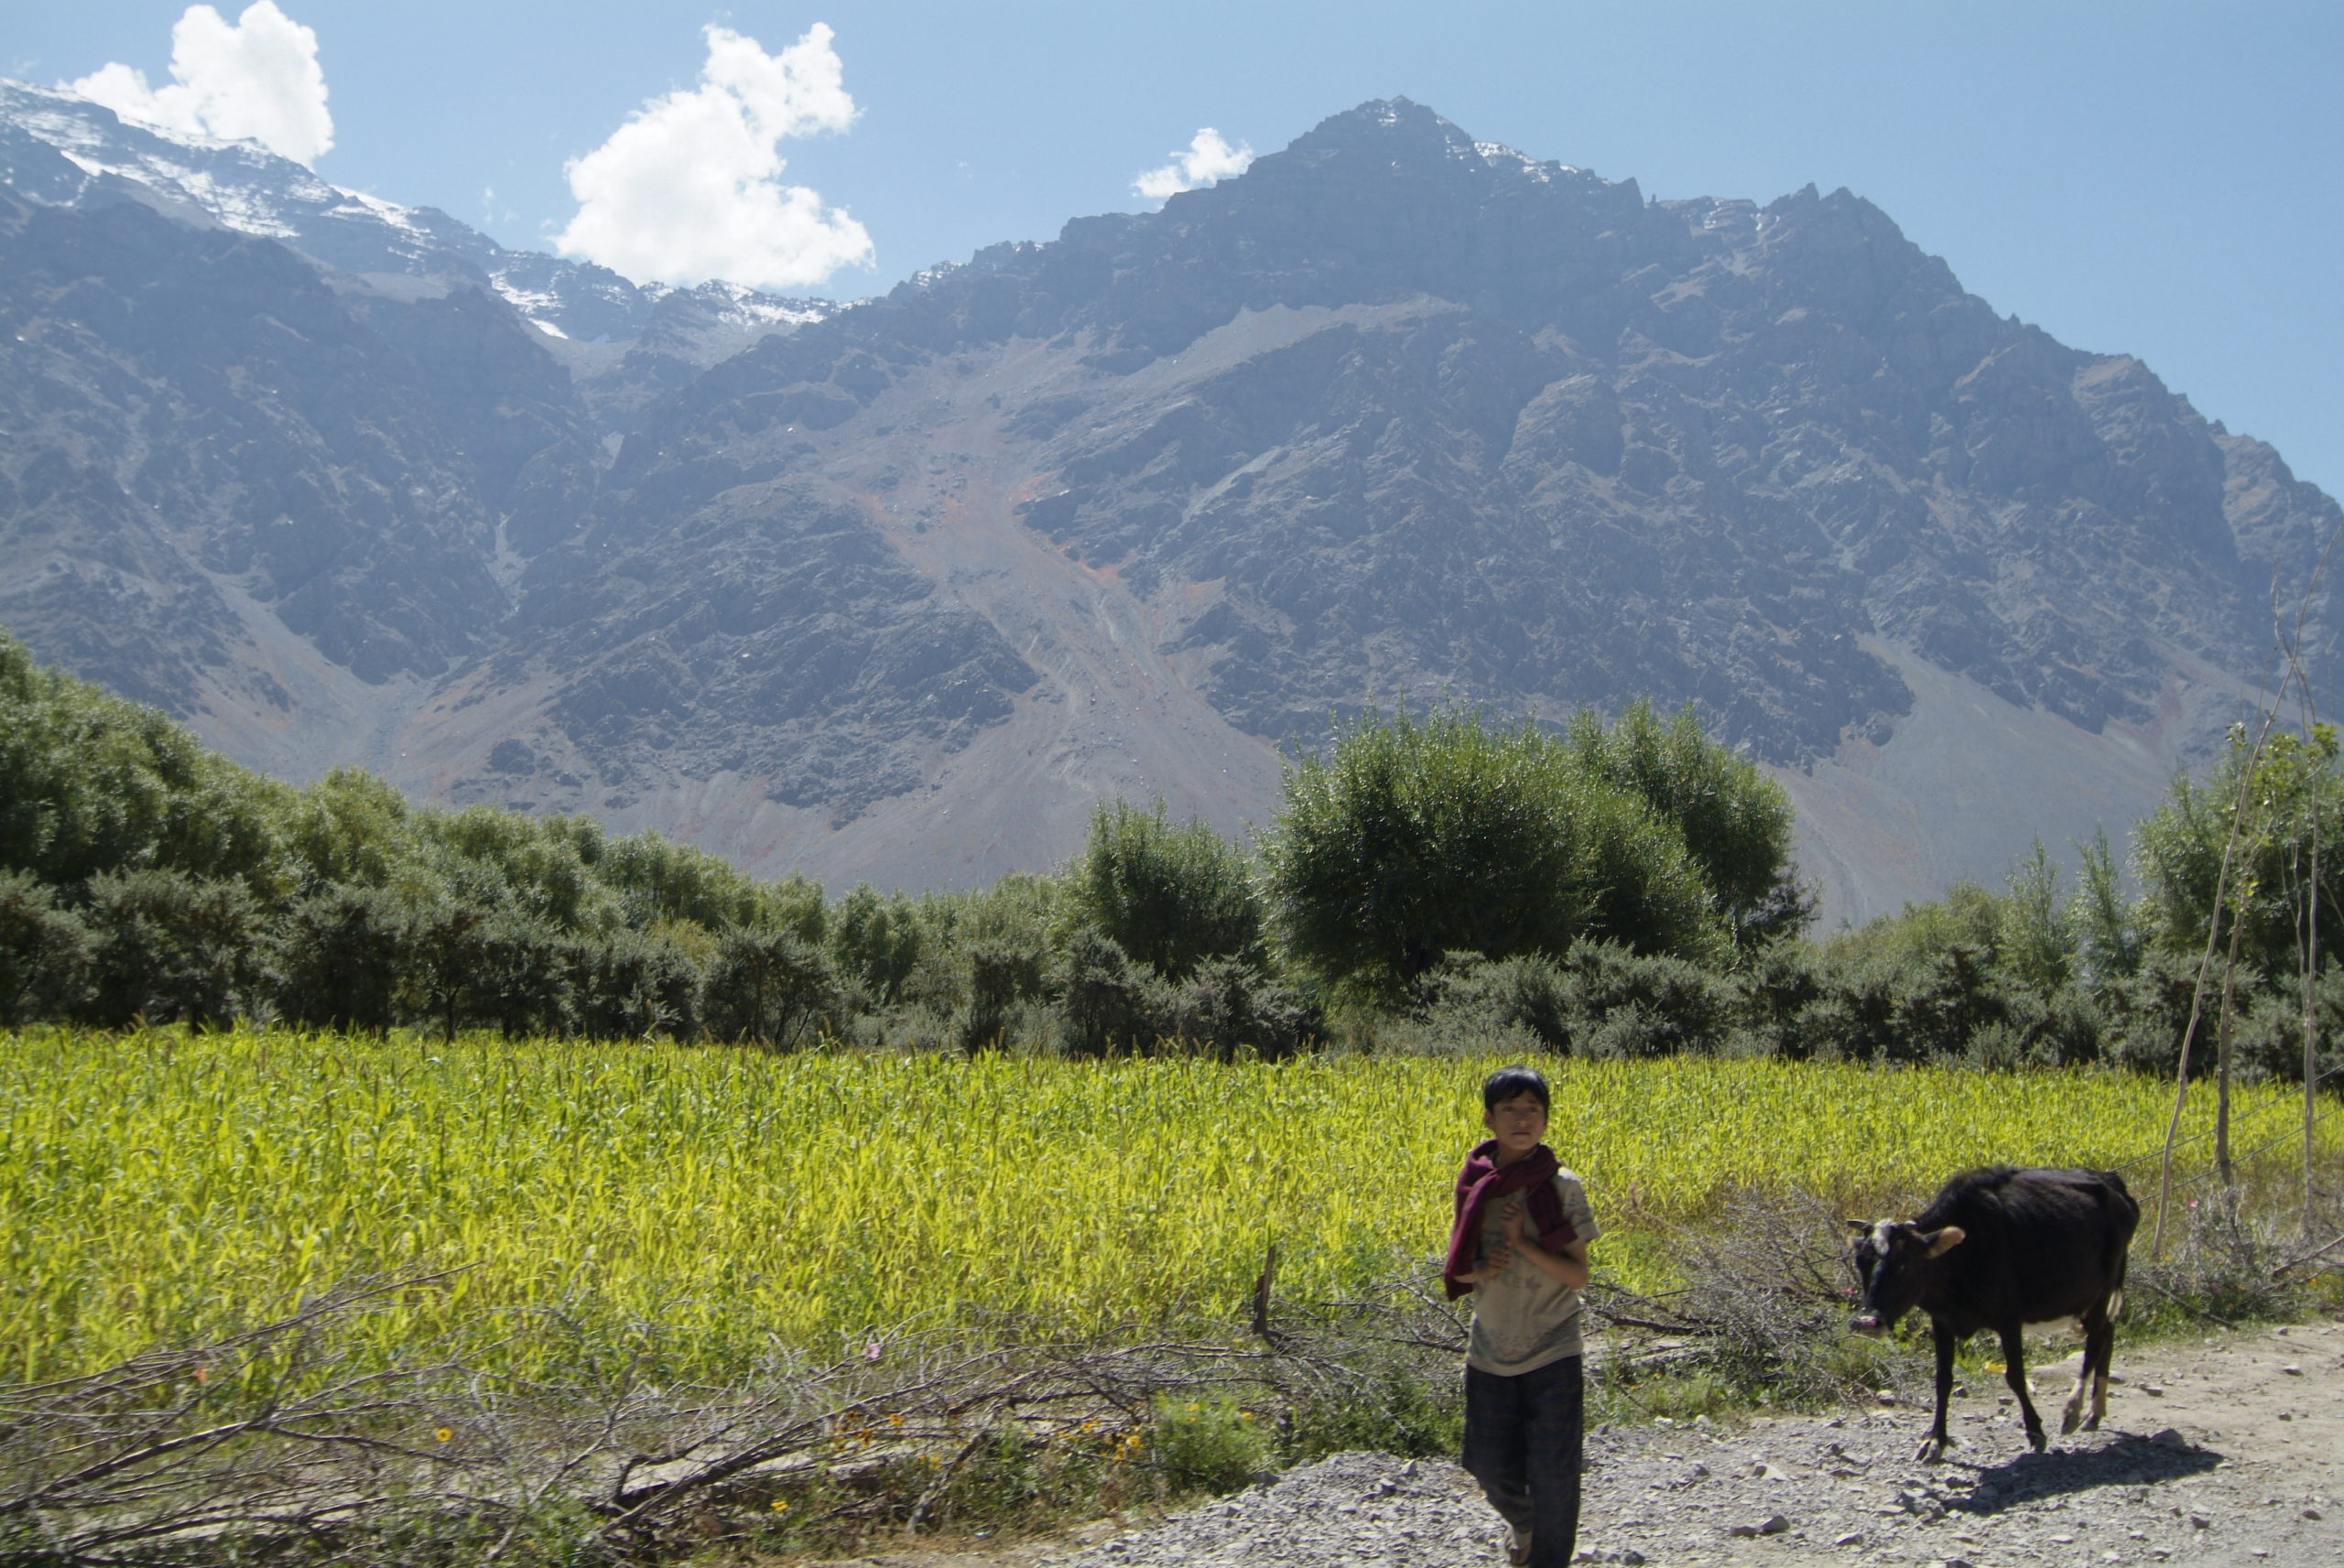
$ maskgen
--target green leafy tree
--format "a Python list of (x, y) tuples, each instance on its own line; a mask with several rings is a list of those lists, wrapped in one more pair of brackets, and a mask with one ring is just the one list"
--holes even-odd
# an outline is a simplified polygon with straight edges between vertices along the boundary
[(835, 1002), (834, 975), (822, 950), (795, 932), (772, 925), (730, 931), (721, 938), (704, 977), (700, 1006), (703, 1027), (714, 1039), (791, 1050), (809, 1038)]
[(2100, 828), (2091, 842), (2078, 845), (2078, 885), (2068, 902), (2066, 917), (2078, 963), (2089, 982), (2104, 986), (2138, 970), (2144, 949), (2139, 925), (2122, 891), (2121, 875), (2104, 827)]
[(1529, 726), (1493, 731), (1473, 715), (1446, 711), (1419, 722), (1403, 712), (1388, 719), (1373, 713), (1340, 730), (1329, 754), (1305, 758), (1287, 770), (1281, 810), (1263, 846), (1268, 908), (1288, 954), (1324, 979), (1395, 995), (1453, 950), (1500, 958), (1537, 951), (1558, 956), (1581, 935), (1607, 936), (1638, 949), (1710, 958), (1723, 952), (1728, 936), (1680, 829), (1636, 795), (1593, 773), (1575, 747)]
[(389, 885), (415, 849), (411, 809), (404, 795), (385, 780), (361, 768), (339, 765), (298, 793), (282, 814), (280, 832), (305, 886), (312, 891), (330, 887), (380, 888)]
[(572, 944), (570, 990), (574, 1028), (586, 1038), (601, 1040), (643, 1039), (661, 1034), (688, 1039), (699, 1033), (699, 973), (682, 946), (665, 935), (622, 930)]
[(244, 883), (225, 879), (198, 879), (175, 871), (143, 870), (96, 876), (88, 882), (86, 920), (92, 934), (89, 1015), (103, 1027), (122, 1027), (141, 1017), (150, 1023), (182, 1022), (201, 1027), (225, 1026), (243, 1012), (260, 976), (256, 964), (259, 907)]
[(2072, 927), (2063, 914), (2056, 872), (2039, 837), (2034, 840), (2030, 851), (2013, 866), (1997, 911), (1996, 962), (2009, 980), (2041, 996), (2050, 996), (2067, 984), (2075, 968), (2076, 954)]
[(493, 917), (480, 929), (478, 967), (472, 986), (478, 1011), (508, 1041), (563, 1033), (568, 1027), (573, 954), (561, 931), (549, 921), (509, 911)]
[(689, 921), (712, 932), (755, 924), (767, 909), (767, 895), (760, 883), (729, 861), (696, 846), (679, 843), (647, 830), (610, 840), (599, 864), (600, 874), (623, 903), (627, 925), (642, 930), (669, 921)]
[(917, 906), (899, 892), (883, 897), (867, 882), (859, 883), (832, 909), (828, 920), (828, 944), (841, 978), (859, 989), (871, 1004), (884, 1008), (898, 1005), (928, 945), (928, 933)]
[(384, 1033), (396, 1020), (401, 985), (414, 959), (413, 935), (407, 905), (388, 889), (361, 885), (331, 885), (295, 902), (277, 924), (273, 986), (278, 1014), (291, 1022), (338, 1030)]
[(2322, 723), (2307, 736), (2280, 732), (2255, 751), (2241, 726), (2233, 728), (2225, 755), (2201, 779), (2177, 775), (2164, 804), (2135, 828), (2135, 862), (2143, 890), (2139, 914), (2144, 937), (2151, 945), (2185, 953), (2203, 952), (2216, 908), (2223, 856), (2236, 826), (2237, 845), (2219, 914), (2223, 945), (2234, 921), (2241, 928), (2240, 958), (2249, 968), (2269, 974), (2298, 973), (2310, 910), (2315, 845), (2318, 849), (2319, 949), (2315, 969), (2344, 958), (2344, 921), (2328, 918), (2344, 902), (2344, 775), (2336, 728)]
[(407, 913), (411, 961), (407, 983), (419, 1016), (438, 1028), (443, 1042), (452, 1042), (460, 1029), (479, 1014), (477, 979), (483, 966), (486, 931), (494, 913), (486, 908), (440, 896), (414, 901)]
[(1607, 729), (1591, 710), (1581, 710), (1569, 724), (1569, 744), (1594, 776), (1638, 795), (1656, 814), (1676, 825), (1708, 888), (1714, 906), (1737, 944), (1745, 946), (1797, 932), (1813, 918), (1814, 897), (1798, 884), (1791, 858), (1795, 814), (1786, 792), (1748, 758), (1720, 744), (1705, 730), (1690, 703), (1664, 723), (1647, 700), (1638, 700)]
[(1091, 818), (1086, 845), (1069, 875), (1069, 901), (1078, 917), (1096, 926), (1132, 958), (1175, 980), (1183, 979), (1207, 958), (1260, 957), (1262, 909), (1246, 857), (1199, 817), (1173, 826), (1162, 800), (1142, 812), (1119, 800), (1100, 805)]
[(88, 683), (35, 664), (21, 642), (0, 632), (0, 870), (25, 870), (53, 885), (73, 884), (103, 873), (156, 868), (203, 878), (237, 878), (265, 898), (281, 892), (288, 871), (275, 827), (294, 792), (204, 749), (192, 734), (155, 709), (122, 700)]
[(54, 891), (23, 871), (0, 871), (0, 1026), (65, 1018), (80, 1011), (85, 999), (90, 953), (90, 935), (78, 917), (56, 906)]

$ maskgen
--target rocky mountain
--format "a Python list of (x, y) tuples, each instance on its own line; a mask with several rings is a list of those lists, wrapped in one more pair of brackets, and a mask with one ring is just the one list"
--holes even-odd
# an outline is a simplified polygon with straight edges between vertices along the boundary
[[(450, 221), (331, 193), (221, 200), (242, 149), (74, 144), (49, 93), (0, 99), (0, 158), (17, 198), (1, 207), (1, 616), (49, 656), (176, 708), (238, 753), (299, 772), (347, 755), (437, 796), (590, 809), (833, 881), (960, 883), (1063, 857), (1100, 795), (1156, 795), (1234, 829), (1275, 803), (1278, 749), (1369, 701), (1475, 701), (1502, 715), (1691, 699), (1783, 777), (1801, 806), (1805, 862), (1833, 914), (1860, 914), (1966, 874), (1994, 877), (2037, 830), (2051, 843), (2130, 820), (2268, 674), (2274, 597), (2295, 607), (2339, 514), (2263, 445), (2210, 424), (2133, 359), (2075, 351), (1981, 301), (1850, 193), (1679, 202), (1482, 142), (1404, 99), (1364, 105), (1157, 213), (1077, 219), (1054, 243), (1004, 244), (832, 313), (717, 288), (654, 297), (545, 257), (524, 264)], [(2319, 592), (2306, 623), (2331, 697), (2344, 602)]]

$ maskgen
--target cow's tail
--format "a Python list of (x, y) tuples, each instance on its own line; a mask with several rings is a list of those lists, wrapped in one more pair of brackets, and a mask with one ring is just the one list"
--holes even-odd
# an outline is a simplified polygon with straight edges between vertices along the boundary
[(2124, 1288), (2129, 1255), (2129, 1245), (2138, 1223), (2139, 1205), (2132, 1197), (2120, 1172), (2107, 1171), (2100, 1173), (2112, 1189), (2120, 1225), (2109, 1265), (2110, 1288), (2105, 1314), (2111, 1324), (2120, 1317), (2124, 1303)]

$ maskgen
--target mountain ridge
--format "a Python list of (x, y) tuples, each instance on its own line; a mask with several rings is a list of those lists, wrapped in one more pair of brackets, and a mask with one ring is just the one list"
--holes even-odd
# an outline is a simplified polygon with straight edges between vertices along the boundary
[[(464, 503), (395, 531), (457, 541), (452, 623), (471, 636), (374, 670), (306, 621), (322, 738), (278, 755), (353, 754), (430, 795), (586, 809), (693, 836), (757, 866), (912, 884), (977, 880), (1063, 856), (1094, 798), (1156, 794), (1234, 830), (1274, 804), (1280, 749), (1369, 701), (1472, 701), (1501, 716), (1689, 700), (1793, 789), (1831, 914), (1860, 914), (2006, 864), (2034, 827), (2056, 840), (2138, 813), (2254, 688), (2273, 583), (2305, 580), (2339, 514), (2266, 446), (2212, 425), (2129, 356), (2084, 354), (1990, 308), (1871, 204), (1846, 192), (1677, 202), (1473, 138), (1421, 105), (1386, 99), (1337, 115), (1239, 176), (1141, 213), (1073, 219), (1052, 242), (1004, 243), (724, 356), (553, 339), (493, 287), (402, 285), (317, 265), (353, 341), (381, 319), (438, 365), (502, 366), (494, 395), (364, 427), (413, 429), (400, 460), (454, 472)], [(158, 486), (149, 462), (75, 555), (174, 526), (256, 615), (284, 618), (261, 536)], [(34, 645), (103, 668), (103, 614), (70, 606), (31, 615)], [(207, 722), (265, 754), (270, 701), (226, 691)], [(2324, 662), (2342, 612), (2330, 592), (2308, 604)], [(345, 543), (344, 578), (372, 584), (390, 568)]]

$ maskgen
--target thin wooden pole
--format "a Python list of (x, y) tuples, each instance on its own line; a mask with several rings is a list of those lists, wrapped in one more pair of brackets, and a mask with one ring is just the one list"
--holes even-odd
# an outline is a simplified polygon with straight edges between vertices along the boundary
[(2218, 1021), (2217, 1104), (2215, 1136), (2216, 1159), (2219, 1180), (2226, 1190), (2236, 1185), (2230, 1148), (2230, 1077), (2236, 978), (2240, 944), (2245, 922), (2233, 913), (2230, 940), (2226, 957), (2220, 1012)]
[(2193, 988), (2191, 1010), (2181, 1044), (2176, 1073), (2176, 1093), (2163, 1145), (2157, 1217), (2152, 1238), (2151, 1260), (2160, 1259), (2171, 1193), (2173, 1155), (2187, 1093), (2189, 1067), (2196, 1033), (2202, 1018), (2203, 1002), (2225, 912), (2230, 876), (2239, 843), (2256, 762), (2278, 715), (2276, 696), (2264, 712), (2263, 724), (2241, 765), (2237, 795), (2233, 802), (2230, 831), (2219, 865), (2206, 946)]

